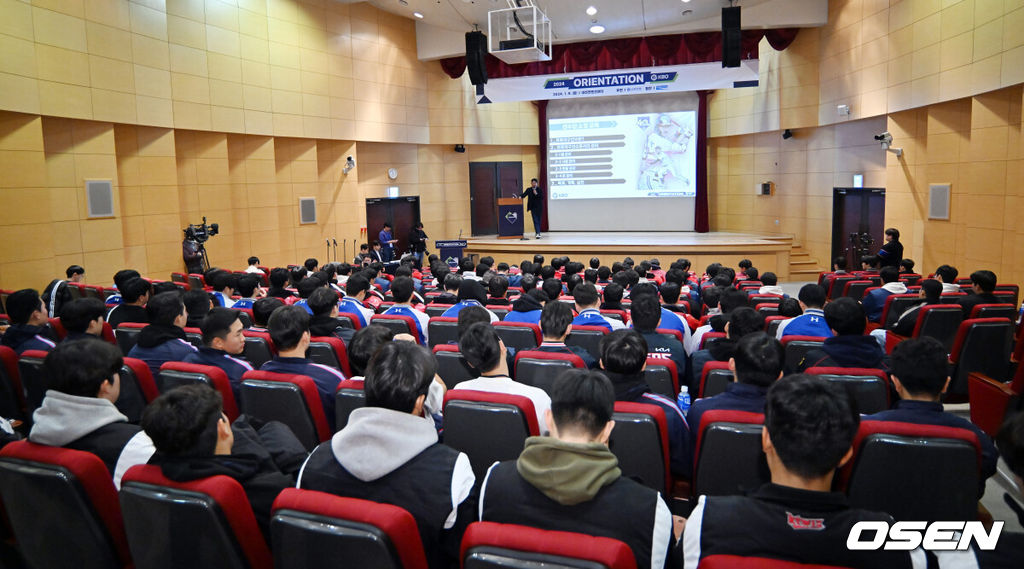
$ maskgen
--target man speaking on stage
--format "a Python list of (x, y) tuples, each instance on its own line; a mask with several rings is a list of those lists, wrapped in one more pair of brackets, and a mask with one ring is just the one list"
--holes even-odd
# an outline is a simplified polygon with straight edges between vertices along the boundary
[(522, 198), (527, 198), (527, 209), (530, 211), (533, 221), (537, 240), (541, 238), (541, 219), (543, 212), (544, 203), (543, 198), (543, 191), (539, 186), (538, 178), (533, 178), (531, 181), (531, 186), (525, 189), (520, 196)]

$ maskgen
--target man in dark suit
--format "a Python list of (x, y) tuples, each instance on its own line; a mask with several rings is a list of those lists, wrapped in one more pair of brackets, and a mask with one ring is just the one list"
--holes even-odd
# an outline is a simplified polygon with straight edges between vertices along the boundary
[(527, 208), (530, 212), (533, 220), (536, 236), (537, 239), (541, 238), (541, 219), (543, 212), (544, 204), (543, 191), (539, 186), (539, 180), (534, 177), (531, 181), (531, 186), (527, 188), (522, 192), (521, 197), (527, 198)]

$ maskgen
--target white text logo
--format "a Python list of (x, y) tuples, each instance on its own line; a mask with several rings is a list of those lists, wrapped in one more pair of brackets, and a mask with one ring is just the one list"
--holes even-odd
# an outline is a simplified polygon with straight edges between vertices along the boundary
[(973, 541), (979, 550), (993, 550), (997, 544), (1004, 522), (995, 520), (991, 531), (986, 531), (981, 521), (939, 521), (930, 523), (922, 521), (902, 521), (891, 524), (885, 521), (860, 521), (851, 528), (847, 541), (848, 550), (912, 550), (922, 547), (926, 550), (937, 551), (967, 550)]

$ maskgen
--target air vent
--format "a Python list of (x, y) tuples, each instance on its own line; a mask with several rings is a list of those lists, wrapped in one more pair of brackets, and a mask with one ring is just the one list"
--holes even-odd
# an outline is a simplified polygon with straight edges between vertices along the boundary
[(312, 197), (308, 197), (304, 198), (299, 198), (300, 218), (300, 224), (313, 224), (317, 223), (316, 202), (316, 198)]

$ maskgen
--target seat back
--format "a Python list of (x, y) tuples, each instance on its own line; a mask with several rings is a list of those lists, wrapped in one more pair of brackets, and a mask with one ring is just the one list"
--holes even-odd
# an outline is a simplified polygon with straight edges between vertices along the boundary
[(890, 405), (890, 383), (887, 375), (883, 370), (862, 368), (822, 367), (812, 367), (805, 370), (805, 373), (816, 375), (828, 381), (837, 383), (845, 388), (853, 397), (861, 414), (873, 414), (888, 409)]
[(87, 298), (94, 298), (103, 302), (105, 302), (107, 297), (102, 286), (94, 285), (83, 285), (81, 289), (84, 297)]
[(187, 277), (184, 273), (178, 272), (171, 272), (171, 281), (177, 283), (188, 283)]
[(511, 311), (509, 306), (486, 306), (486, 308), (496, 315), (501, 322), (508, 314)]
[(18, 355), (12, 348), (0, 345), (0, 416), (22, 420), (31, 420), (31, 414), (26, 408), (25, 394), (18, 367)]
[(724, 332), (718, 332), (710, 331), (704, 333), (701, 337), (701, 341), (698, 349), (706, 349), (709, 344), (720, 339), (725, 339), (728, 335)]
[(698, 389), (697, 398), (711, 397), (725, 391), (728, 384), (734, 381), (734, 373), (728, 367), (728, 362), (710, 361), (705, 364), (701, 374), (700, 383)]
[(288, 488), (281, 492), (274, 502), (270, 526), (275, 569), (301, 569), (320, 564), (325, 560), (344, 560), (346, 566), (388, 569), (428, 569), (416, 521), (409, 512), (397, 506), (338, 496), (317, 491)]
[(674, 400), (680, 391), (678, 371), (675, 361), (667, 358), (657, 358), (648, 356), (646, 360), (646, 366), (643, 372), (644, 379), (653, 392), (661, 394)]
[(636, 569), (636, 561), (632, 551), (624, 542), (610, 538), (567, 532), (544, 530), (530, 527), (489, 522), (474, 522), (468, 526), (462, 541), (460, 557), (463, 569), (505, 569), (513, 567), (555, 569)]
[(676, 329), (669, 329), (659, 328), (655, 330), (657, 334), (673, 339), (681, 343), (684, 343), (684, 338), (683, 334), (680, 330)]
[(459, 383), (479, 376), (479, 371), (468, 364), (456, 345), (450, 344), (442, 344), (434, 347), (433, 351), (437, 365), (437, 373), (449, 388), (455, 388)]
[(617, 401), (614, 405), (613, 419), (615, 423), (608, 444), (610, 449), (617, 457), (623, 477), (633, 477), (645, 485), (670, 496), (671, 482), (667, 421), (662, 408), (658, 405)]
[(522, 451), (526, 438), (540, 434), (535, 408), (531, 400), (524, 396), (499, 393), (454, 389), (446, 392), (444, 400), (444, 444), (467, 454), (477, 480), (483, 480), (488, 468), (496, 461), (512, 460), (517, 458)]
[(186, 341), (193, 345), (198, 349), (204, 346), (201, 329), (197, 327), (184, 327)]
[(932, 337), (940, 341), (948, 353), (950, 353), (959, 327), (963, 319), (963, 312), (960, 306), (955, 304), (940, 304), (938, 305), (927, 305), (921, 308), (912, 336), (916, 338), (925, 336)]
[(331, 431), (315, 383), (307, 376), (285, 374), (254, 370), (245, 372), (240, 390), (240, 408), (243, 413), (263, 421), (277, 420), (289, 426), (298, 439), (310, 450), (330, 437)]
[(1004, 304), (979, 304), (974, 306), (968, 318), (990, 318), (1003, 317), (1011, 320), (1015, 320), (1017, 316), (1017, 312), (1015, 305), (1006, 303)]
[(176, 569), (182, 567), (216, 567), (230, 569), (271, 569), (273, 564), (269, 549), (258, 527), (246, 495), (240, 483), (227, 476), (220, 475), (187, 482), (175, 482), (165, 477), (157, 465), (137, 465), (128, 470), (123, 479), (120, 499), (129, 544), (138, 569)]
[(574, 325), (565, 340), (566, 345), (578, 346), (583, 348), (594, 357), (595, 360), (601, 360), (601, 355), (599, 345), (602, 338), (609, 333), (608, 329), (602, 326)]
[(838, 298), (842, 296), (845, 289), (846, 283), (861, 279), (854, 275), (840, 275), (842, 276), (837, 276), (832, 280), (830, 288), (827, 292), (830, 300)]
[(436, 346), (458, 341), (458, 329), (456, 317), (431, 317), (428, 322), (428, 343), (431, 348)]
[(67, 331), (61, 322), (60, 318), (54, 318), (52, 317), (48, 319), (48, 326), (53, 332), (56, 337), (55, 339), (58, 341), (63, 340), (67, 335)]
[(143, 323), (127, 322), (122, 322), (114, 331), (116, 341), (122, 352), (126, 357), (135, 345), (138, 339), (138, 335), (147, 324)]
[[(826, 338), (822, 337), (791, 335), (789, 336), (783, 336), (781, 342), (784, 348), (785, 357), (785, 369), (790, 370), (795, 370), (804, 359), (807, 353), (814, 349), (821, 348)], [(814, 362), (808, 362), (809, 365)]]
[(351, 372), (346, 347), (344, 343), (341, 339), (334, 336), (319, 336), (310, 338), (310, 343), (306, 353), (306, 356), (310, 361), (340, 370), (347, 377), (351, 377)]
[(849, 297), (859, 301), (863, 298), (864, 294), (867, 289), (875, 286), (874, 282), (870, 280), (854, 280), (846, 283), (842, 295), (843, 296)]
[(954, 363), (952, 378), (947, 393), (957, 395), (967, 394), (967, 375), (972, 372), (980, 372), (1000, 382), (1007, 380), (1009, 375), (1009, 362), (1013, 344), (1014, 322), (1005, 318), (982, 318), (965, 320), (960, 325), (950, 355), (950, 361)]
[[(425, 311), (430, 318), (441, 317), (446, 311), (454, 306), (450, 304), (428, 304)], [(438, 293), (433, 296), (435, 296), (441, 293)], [(428, 293), (428, 297), (430, 296)]]
[(27, 350), (21, 354), (18, 360), (18, 370), (26, 395), (27, 410), (30, 414), (41, 405), (48, 386), (45, 373), (43, 371), (43, 363), (49, 352), (38, 350)]
[(555, 380), (565, 370), (575, 368), (585, 369), (586, 367), (582, 359), (577, 355), (569, 353), (563, 353), (545, 352), (533, 350), (525, 350), (516, 352), (514, 363), (514, 377), (516, 381), (542, 389), (551, 396)]
[(410, 334), (419, 341), (419, 335), (417, 326), (412, 317), (403, 315), (393, 314), (378, 314), (371, 317), (370, 323), (384, 326), (390, 330), (395, 334)]
[(894, 325), (905, 311), (916, 304), (922, 299), (916, 294), (891, 294), (886, 297), (881, 316), (880, 321), (886, 329)]
[(132, 567), (116, 491), (108, 470), (100, 458), (88, 452), (38, 445), (24, 440), (8, 444), (0, 452), (0, 498), (21, 554), (31, 567), (42, 569), (74, 567), (82, 569), (107, 569)]
[(968, 392), (970, 404), (970, 420), (980, 429), (991, 437), (995, 437), (1001, 427), (1008, 412), (1020, 409), (1021, 394), (1024, 393), (1024, 365), (1018, 365), (1014, 377), (1008, 384), (991, 378), (981, 373), (973, 372), (968, 374)]
[(763, 302), (758, 304), (754, 307), (757, 311), (767, 318), (767, 317), (772, 316), (778, 316), (779, 306), (780, 305), (772, 303), (765, 303)]
[(774, 338), (782, 321), (790, 319), (790, 317), (780, 316), (766, 316), (765, 321), (765, 330), (768, 335)]
[(149, 367), (143, 360), (125, 357), (120, 373), (120, 391), (119, 396), (115, 404), (119, 411), (128, 417), (129, 422), (138, 423), (146, 406), (160, 394)]
[(694, 448), (693, 495), (740, 495), (753, 490), (770, 480), (770, 475), (762, 448), (761, 434), (764, 421), (764, 414), (729, 410), (710, 410), (702, 413)]
[(522, 322), (510, 322), (498, 321), (492, 323), (499, 336), (503, 341), (506, 347), (515, 349), (516, 351), (525, 350), (531, 350), (540, 345), (542, 338), (541, 330), (538, 324)]
[(200, 291), (205, 289), (206, 285), (203, 275), (199, 274), (192, 273), (187, 275), (188, 282), (192, 290), (196, 290)]
[(757, 310), (758, 305), (766, 304), (769, 305), (779, 305), (783, 299), (781, 296), (772, 294), (756, 294), (756, 288), (755, 293), (748, 296), (748, 306)]
[(614, 318), (628, 324), (629, 322), (629, 316), (628, 312), (624, 310), (610, 309), (602, 309), (598, 311), (604, 316), (608, 318)]
[(346, 426), (350, 416), (354, 410), (365, 406), (365, 395), (362, 381), (344, 380), (339, 383), (338, 390), (335, 395), (335, 433)]
[(242, 356), (251, 364), (254, 369), (258, 369), (266, 362), (272, 360), (276, 353), (276, 349), (270, 337), (269, 333), (249, 330), (243, 330), (245, 344)]
[(169, 361), (162, 364), (156, 379), (156, 385), (160, 393), (165, 393), (179, 386), (197, 383), (203, 383), (212, 387), (220, 393), (223, 401), (224, 413), (232, 422), (237, 418), (239, 413), (230, 381), (226, 373), (220, 367), (189, 363)]
[(844, 487), (853, 507), (886, 512), (898, 521), (907, 520), (933, 521), (942, 520), (972, 520), (977, 514), (980, 450), (977, 438), (973, 431), (951, 427), (882, 421), (862, 421), (853, 444), (854, 456), (840, 472), (840, 485)]

